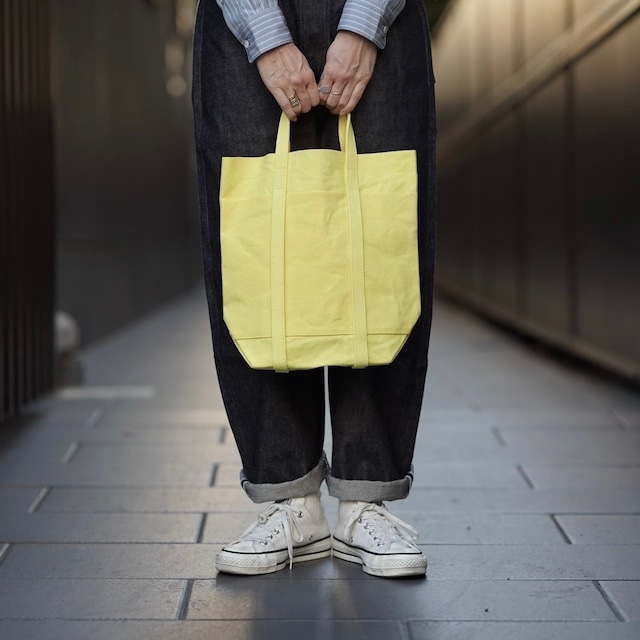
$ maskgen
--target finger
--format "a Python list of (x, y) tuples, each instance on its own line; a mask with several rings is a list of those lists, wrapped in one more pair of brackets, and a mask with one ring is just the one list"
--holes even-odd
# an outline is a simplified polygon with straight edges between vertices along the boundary
[(311, 83), (307, 87), (308, 92), (310, 96), (312, 106), (317, 106), (320, 102), (320, 96), (317, 85), (314, 77)]
[(338, 115), (345, 115), (352, 112), (356, 107), (361, 99), (363, 95), (365, 87), (360, 84), (351, 92), (351, 94), (346, 101), (345, 99), (346, 105), (342, 108), (341, 108)]
[[(300, 101), (302, 107), (300, 111), (304, 113), (308, 112), (314, 106), (318, 104), (317, 89), (315, 82), (315, 78), (313, 73), (305, 59), (305, 63), (302, 69), (295, 71), (289, 73), (288, 80), (288, 87), (291, 91), (289, 97), (296, 95)], [(287, 88), (283, 87), (286, 92)]]
[(336, 101), (335, 106), (331, 108), (331, 113), (335, 115), (340, 115), (350, 100), (353, 92), (353, 88), (351, 85), (347, 84), (341, 92), (339, 96), (336, 96), (335, 93), (331, 94)]
[(303, 112), (302, 104), (299, 100), (297, 101), (294, 100), (292, 103), (291, 99), (289, 102), (291, 110), (292, 110), (294, 114), (294, 119), (293, 117), (292, 121), (296, 121), (298, 116)]
[(305, 87), (295, 92), (300, 102), (300, 112), (305, 113), (309, 112), (312, 107), (312, 99), (309, 93)]
[(273, 94), (280, 107), (285, 113), (290, 120), (295, 122), (297, 120), (297, 116), (300, 110), (298, 105), (298, 111), (295, 110), (289, 98), (293, 96), (292, 92), (289, 96), (281, 89), (280, 89), (273, 93)]
[[(302, 101), (296, 90), (292, 88), (288, 96), (288, 100), (291, 107), (297, 116), (298, 115), (303, 112), (304, 109)], [(284, 94), (287, 94), (286, 90)]]
[(333, 112), (338, 106), (341, 103), (342, 97), (346, 88), (345, 86), (341, 86), (335, 83), (331, 88), (331, 90), (326, 99), (325, 105), (329, 110)]
[(323, 73), (318, 84), (317, 88), (319, 96), (319, 103), (326, 106), (326, 104), (330, 94), (330, 92), (335, 81)]
[(320, 105), (326, 106), (326, 102), (330, 92), (331, 88), (330, 86), (323, 84), (318, 84), (319, 102)]

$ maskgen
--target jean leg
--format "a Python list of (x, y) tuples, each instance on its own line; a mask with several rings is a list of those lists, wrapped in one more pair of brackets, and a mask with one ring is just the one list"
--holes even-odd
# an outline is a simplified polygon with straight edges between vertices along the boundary
[(329, 368), (329, 391), (333, 437), (332, 469), (327, 481), (331, 495), (347, 500), (381, 501), (404, 498), (408, 494), (413, 476), (412, 461), (425, 381), (432, 310), (435, 245), (436, 177), (435, 151), (436, 123), (433, 74), (429, 41), (429, 31), (421, 0), (407, 0), (405, 8), (389, 32), (387, 46), (379, 55), (373, 78), (353, 116), (358, 152), (374, 152), (395, 149), (416, 148), (418, 163), (418, 240), (422, 314), (408, 340), (392, 364), (360, 370)]
[[(202, 0), (199, 5), (195, 34), (193, 99), (197, 154), (203, 264), (216, 367), (225, 407), (243, 464), (243, 485), (252, 499), (259, 501), (280, 499), (284, 490), (295, 492), (310, 489), (317, 490), (327, 470), (323, 452), (324, 422), (324, 385), (322, 370), (294, 372), (287, 374), (253, 370), (245, 362), (233, 343), (223, 319), (219, 229), (219, 182), (222, 156), (259, 156), (273, 151), (280, 112), (278, 105), (262, 84), (255, 66), (247, 63), (245, 51), (225, 25), (219, 8), (214, 0)], [(260, 491), (255, 488), (264, 485)]]

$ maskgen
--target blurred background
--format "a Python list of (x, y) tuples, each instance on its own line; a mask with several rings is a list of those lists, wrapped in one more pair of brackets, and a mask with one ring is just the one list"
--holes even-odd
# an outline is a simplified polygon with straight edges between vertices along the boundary
[[(628, 379), (638, 381), (640, 369), (640, 156), (640, 2), (636, 0), (425, 0), (433, 33), (439, 119), (440, 196), (437, 281), (440, 294), (453, 298), (512, 329), (566, 351)], [(81, 381), (72, 355), (197, 284), (201, 276), (190, 92), (192, 29), (197, 0), (0, 0), (0, 422), (57, 384)]]

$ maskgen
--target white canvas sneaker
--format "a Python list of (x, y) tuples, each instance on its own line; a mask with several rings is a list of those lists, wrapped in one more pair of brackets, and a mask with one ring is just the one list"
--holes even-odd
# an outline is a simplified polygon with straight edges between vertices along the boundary
[(254, 523), (249, 526), (239, 539), (225, 546), (216, 556), (216, 567), (218, 571), (237, 574), (250, 575), (270, 573), (283, 569), (288, 564), (291, 569), (293, 563), (307, 561), (329, 556), (331, 552), (331, 537), (319, 493), (274, 503), (263, 512)]
[(419, 536), (417, 530), (390, 513), (382, 503), (352, 502), (340, 501), (339, 518), (333, 537), (333, 556), (347, 561), (361, 564), (363, 571), (374, 576), (387, 577), (397, 577), (425, 575), (427, 566), (427, 559), (413, 541)]

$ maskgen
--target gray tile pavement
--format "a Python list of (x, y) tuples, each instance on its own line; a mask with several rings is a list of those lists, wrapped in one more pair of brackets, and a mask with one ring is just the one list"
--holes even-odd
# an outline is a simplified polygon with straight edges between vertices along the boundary
[[(393, 507), (397, 513), (415, 512), (430, 513), (501, 513), (542, 514), (568, 513), (635, 514), (640, 513), (640, 492), (635, 488), (535, 489), (430, 489), (418, 486), (413, 489), (407, 500)], [(74, 512), (90, 511), (105, 512), (208, 512), (220, 509), (242, 511), (252, 508), (246, 497), (238, 489), (209, 487), (144, 487), (91, 487), (53, 487), (39, 511)]]
[(525, 624), (510, 622), (419, 622), (409, 622), (410, 640), (515, 640), (559, 640), (567, 638), (581, 640), (636, 640), (640, 635), (640, 625), (605, 622), (529, 622)]
[[(640, 580), (640, 556), (635, 545), (624, 545), (613, 548), (608, 545), (459, 545), (422, 545), (431, 562), (429, 580), (461, 581), (537, 580), (544, 581), (585, 580)], [(10, 578), (152, 578), (156, 579), (189, 578), (205, 579), (215, 577), (213, 558), (218, 545), (173, 543), (137, 544), (21, 544), (12, 545), (2, 563), (1, 577)], [(319, 579), (338, 579), (345, 568), (339, 560), (305, 568)]]
[(176, 618), (185, 584), (179, 580), (122, 580), (72, 579), (62, 580), (53, 578), (35, 579), (20, 577), (0, 578), (0, 619), (73, 619), (80, 620), (103, 619), (171, 619)]
[(603, 583), (604, 589), (614, 603), (618, 606), (622, 613), (625, 620), (640, 622), (640, 581), (611, 581)]
[(640, 545), (640, 514), (636, 515), (559, 515), (556, 519), (569, 540), (574, 544)]
[[(640, 556), (635, 545), (612, 546), (606, 545), (501, 545), (461, 544), (457, 545), (422, 545), (431, 561), (429, 580), (464, 581), (534, 580), (549, 581), (580, 580), (640, 580)], [(214, 578), (213, 557), (219, 545), (174, 543), (102, 544), (38, 544), (23, 543), (12, 545), (2, 563), (1, 576), (5, 578), (154, 578), (158, 579), (185, 578)], [(338, 579), (344, 569), (341, 561), (319, 563), (320, 567), (311, 566), (308, 570), (319, 579)]]
[[(37, 637), (52, 640), (135, 640), (148, 638), (155, 640), (238, 640), (244, 638), (284, 639), (291, 638), (303, 638), (307, 640), (353, 640), (360, 637), (369, 640), (407, 640), (408, 632), (404, 624), (396, 621), (338, 620), (258, 620), (154, 621), (62, 621), (48, 620), (44, 621), (0, 621), (0, 637), (15, 640), (32, 640)], [(627, 640), (626, 636), (614, 636), (611, 640)]]
[[(470, 408), (459, 410), (451, 408), (437, 409), (430, 405), (425, 405), (421, 415), (421, 423), (438, 426), (445, 426), (456, 429), (471, 428), (476, 428), (487, 425), (511, 429), (535, 429), (546, 428), (555, 429), (574, 428), (580, 430), (592, 428), (625, 429), (626, 424), (622, 417), (615, 411), (606, 409), (586, 410), (580, 409), (558, 410), (550, 410), (543, 406), (534, 409), (508, 410), (490, 410), (479, 408)], [(434, 391), (430, 387), (427, 396)], [(422, 431), (418, 437), (422, 438)]]
[(226, 576), (217, 580), (194, 582), (187, 619), (255, 618), (262, 619), (365, 619), (374, 617), (381, 620), (422, 618), (428, 620), (616, 620), (614, 614), (591, 582), (497, 581), (446, 581), (414, 580), (396, 581), (391, 585), (381, 580), (336, 580), (328, 587), (325, 581), (297, 579), (290, 577), (280, 580), (274, 589), (273, 581), (251, 578), (241, 581)]
[(18, 579), (22, 577), (32, 579), (83, 579), (100, 578), (108, 580), (115, 579), (156, 579), (160, 580), (196, 578), (207, 579), (215, 576), (213, 561), (216, 547), (200, 544), (31, 544), (13, 544), (0, 567), (0, 579)]
[(524, 471), (536, 488), (624, 488), (636, 489), (640, 487), (640, 466), (590, 465), (540, 465), (526, 463), (523, 467)]
[[(410, 518), (413, 525), (417, 527), (421, 533), (420, 544), (515, 544), (519, 545), (564, 543), (564, 538), (551, 518), (547, 515), (477, 514), (438, 514), (437, 519), (421, 512), (411, 512)], [(246, 513), (218, 512), (208, 514), (205, 528), (203, 542), (222, 543), (231, 539), (250, 523), (252, 516)], [(328, 517), (331, 525), (335, 523), (336, 515), (334, 510), (329, 509)]]
[(139, 442), (183, 444), (186, 438), (191, 444), (200, 443), (207, 445), (212, 442), (218, 442), (225, 432), (224, 428), (208, 428), (193, 426), (137, 425), (90, 428), (84, 425), (47, 426), (47, 428), (33, 429), (20, 433), (20, 444), (66, 443), (75, 442), (83, 444), (125, 444), (129, 442)]
[(605, 545), (520, 545), (460, 545), (452, 546), (440, 545), (423, 547), (431, 561), (430, 580), (531, 580), (552, 581), (575, 580), (612, 580), (614, 576), (624, 580), (638, 580), (640, 573), (640, 556), (636, 545), (611, 546)]
[(16, 487), (6, 486), (0, 488), (0, 515), (16, 513), (26, 513), (41, 492), (41, 487)]
[(472, 489), (468, 490), (454, 489), (432, 489), (416, 487), (406, 500), (397, 507), (396, 511), (416, 510), (428, 512), (503, 513), (600, 513), (604, 514), (619, 513), (640, 513), (640, 491), (636, 488), (574, 488), (564, 489), (552, 488), (530, 490), (524, 489)]
[[(53, 459), (49, 464), (36, 465), (26, 459), (19, 467), (9, 470), (0, 470), (0, 482), (9, 482), (22, 485), (77, 486), (105, 485), (111, 487), (123, 485), (128, 486), (148, 486), (159, 485), (180, 486), (207, 485), (213, 473), (213, 461), (204, 461), (189, 463), (188, 461), (176, 462), (170, 459), (153, 461), (153, 455), (141, 457), (121, 455), (116, 451), (107, 456), (95, 456), (90, 460), (83, 459), (72, 465), (63, 465)], [(96, 458), (104, 460), (103, 464), (96, 464)]]
[(616, 413), (625, 428), (632, 429), (640, 429), (640, 410), (630, 410), (622, 409), (616, 412)]
[(90, 513), (69, 513), (60, 518), (60, 514), (40, 512), (30, 513), (4, 513), (0, 525), (0, 540), (15, 543), (56, 543), (141, 542), (196, 542), (203, 515), (195, 514)]
[[(228, 426), (226, 415), (223, 409), (219, 408), (210, 410), (198, 410), (187, 407), (177, 410), (173, 409), (161, 410), (152, 407), (141, 410), (140, 403), (134, 405), (128, 404), (118, 404), (112, 407), (101, 419), (99, 423), (99, 427), (117, 427), (124, 426), (131, 427), (141, 425), (157, 428), (168, 425), (178, 429), (185, 427), (191, 428), (200, 427), (207, 429), (224, 427)], [(213, 374), (210, 379), (215, 380)]]
[[(203, 293), (199, 289), (84, 352), (85, 386), (69, 395), (52, 395), (31, 406), (21, 419), (0, 428), (0, 637), (14, 640), (107, 639), (293, 638), (414, 640), (590, 639), (628, 640), (640, 637), (640, 393), (633, 388), (534, 347), (446, 303), (436, 307), (428, 382), (415, 456), (416, 476), (411, 496), (391, 508), (420, 529), (420, 542), (429, 558), (429, 579), (388, 581), (365, 575), (358, 566), (331, 559), (294, 566), (294, 570), (250, 579), (215, 574), (214, 551), (245, 528), (262, 507), (250, 503), (237, 484), (240, 464), (217, 388)], [(336, 501), (323, 496), (330, 523), (335, 522)]]
[(239, 488), (204, 487), (165, 488), (153, 487), (105, 487), (97, 488), (67, 487), (53, 488), (39, 510), (46, 512), (99, 512), (160, 513), (184, 513), (193, 512), (202, 513), (220, 510), (245, 510), (254, 508)]
[(75, 464), (98, 467), (103, 465), (110, 466), (117, 460), (122, 460), (126, 463), (138, 462), (175, 463), (189, 462), (234, 461), (239, 461), (239, 456), (233, 443), (220, 444), (217, 436), (205, 444), (193, 443), (183, 441), (179, 443), (168, 443), (160, 441), (139, 443), (135, 441), (125, 443), (106, 444), (87, 443), (80, 447), (74, 461)]

